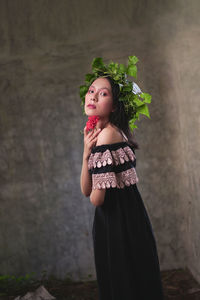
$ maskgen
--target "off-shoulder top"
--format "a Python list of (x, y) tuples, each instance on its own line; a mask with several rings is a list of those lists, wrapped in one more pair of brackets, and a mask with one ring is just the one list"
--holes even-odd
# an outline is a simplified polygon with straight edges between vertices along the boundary
[(132, 185), (138, 182), (139, 180), (137, 176), (135, 168), (136, 166), (136, 158), (134, 148), (127, 141), (124, 141), (111, 144), (106, 144), (95, 146), (93, 147), (90, 155), (88, 161), (88, 169), (90, 174), (92, 174), (92, 189), (122, 188)]

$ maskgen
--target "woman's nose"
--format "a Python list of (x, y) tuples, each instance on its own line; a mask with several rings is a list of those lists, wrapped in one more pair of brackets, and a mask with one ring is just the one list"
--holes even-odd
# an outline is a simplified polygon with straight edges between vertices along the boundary
[(91, 100), (92, 100), (96, 101), (97, 99), (96, 94), (92, 94), (91, 96)]

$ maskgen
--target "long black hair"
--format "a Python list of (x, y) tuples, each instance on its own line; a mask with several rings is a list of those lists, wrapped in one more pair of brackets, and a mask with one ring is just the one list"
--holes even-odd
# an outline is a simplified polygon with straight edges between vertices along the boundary
[(128, 143), (134, 147), (132, 148), (139, 149), (139, 145), (135, 140), (134, 133), (131, 132), (129, 125), (129, 120), (127, 115), (125, 109), (123, 101), (119, 101), (120, 89), (118, 84), (114, 82), (112, 78), (109, 76), (107, 76), (103, 78), (107, 78), (111, 85), (112, 94), (113, 98), (113, 105), (115, 109), (114, 111), (110, 113), (109, 119), (110, 123), (111, 123), (124, 132), (128, 139)]

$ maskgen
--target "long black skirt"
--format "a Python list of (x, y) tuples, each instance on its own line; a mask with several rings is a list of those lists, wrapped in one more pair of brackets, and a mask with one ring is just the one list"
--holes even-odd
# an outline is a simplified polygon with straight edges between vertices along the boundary
[(117, 188), (107, 188), (103, 205), (95, 207), (95, 212), (92, 231), (95, 263), (99, 296), (99, 300), (162, 300), (164, 299), (159, 262), (156, 245), (156, 242), (151, 223), (136, 184), (119, 189)]

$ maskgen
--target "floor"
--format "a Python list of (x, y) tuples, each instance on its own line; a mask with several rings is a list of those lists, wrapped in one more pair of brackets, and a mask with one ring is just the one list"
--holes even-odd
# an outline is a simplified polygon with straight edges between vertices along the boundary
[[(194, 279), (192, 275), (188, 269), (178, 269), (176, 270), (162, 271), (161, 273), (163, 286), (164, 290), (165, 300), (200, 300), (200, 284)], [(98, 300), (97, 289), (97, 281), (83, 282), (67, 282), (65, 281), (52, 279), (51, 281), (47, 281), (42, 283), (49, 293), (54, 296), (58, 300)], [(11, 296), (0, 296), (0, 300), (14, 300), (19, 293), (15, 294), (15, 296), (13, 292)], [(37, 288), (35, 287), (30, 287), (28, 291), (33, 291)], [(21, 297), (25, 295), (25, 293), (21, 293)]]

